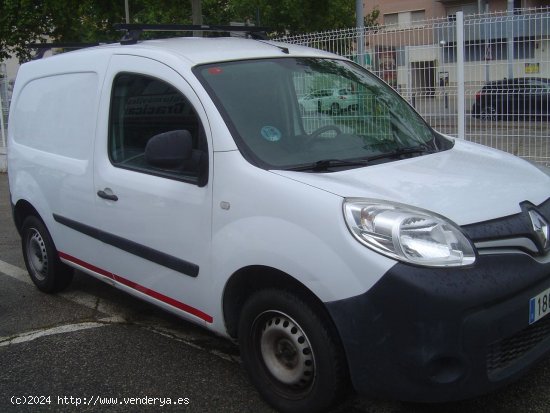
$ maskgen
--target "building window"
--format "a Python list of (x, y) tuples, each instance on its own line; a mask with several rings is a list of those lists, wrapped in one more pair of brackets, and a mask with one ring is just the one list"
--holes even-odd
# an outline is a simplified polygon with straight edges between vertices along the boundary
[(535, 56), (536, 43), (536, 39), (532, 38), (516, 38), (514, 44), (514, 59), (533, 59)]
[(425, 16), (425, 10), (419, 10), (415, 11), (412, 11), (411, 14), (411, 21), (413, 24), (417, 24), (424, 21), (426, 17)]
[(414, 26), (420, 23), (425, 20), (425, 10), (418, 10), (414, 11), (411, 11), (395, 13), (384, 14), (384, 25), (394, 27), (399, 27), (404, 28)]
[(456, 14), (459, 10), (463, 12), (464, 16), (476, 14), (478, 13), (478, 7), (477, 3), (468, 3), (463, 5), (447, 7), (446, 9), (446, 13), (448, 21), (456, 21)]
[(389, 14), (384, 14), (384, 25), (389, 26), (397, 26), (399, 22), (398, 17), (398, 13), (393, 13)]
[[(506, 39), (494, 39), (486, 44), (482, 41), (466, 43), (464, 51), (464, 58), (466, 62), (502, 60), (507, 60), (508, 56), (508, 45)], [(531, 38), (516, 38), (514, 44), (514, 59), (533, 59), (535, 56), (536, 41)], [(452, 56), (453, 60), (449, 60), (446, 62), (456, 61), (456, 56)], [(451, 59), (450, 54), (448, 59)]]

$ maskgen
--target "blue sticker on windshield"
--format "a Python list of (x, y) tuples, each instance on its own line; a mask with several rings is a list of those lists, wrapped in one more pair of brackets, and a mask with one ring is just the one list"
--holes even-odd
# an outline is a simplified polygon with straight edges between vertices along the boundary
[(268, 141), (273, 142), (279, 141), (281, 138), (281, 133), (276, 127), (270, 126), (266, 126), (262, 127), (261, 132), (262, 137)]

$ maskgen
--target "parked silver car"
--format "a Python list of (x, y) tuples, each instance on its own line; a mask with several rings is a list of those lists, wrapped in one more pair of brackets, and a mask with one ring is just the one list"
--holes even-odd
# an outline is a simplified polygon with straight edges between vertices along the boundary
[(300, 98), (299, 101), (300, 109), (302, 113), (317, 111), (318, 112), (323, 112), (327, 111), (334, 115), (339, 114), (343, 111), (347, 111), (356, 110), (358, 105), (357, 97), (354, 91), (346, 88), (334, 88), (330, 89), (322, 89), (314, 91)]

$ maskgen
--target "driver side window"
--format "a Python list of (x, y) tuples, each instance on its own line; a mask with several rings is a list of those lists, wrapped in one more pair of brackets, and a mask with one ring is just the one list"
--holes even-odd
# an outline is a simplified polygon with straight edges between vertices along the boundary
[[(120, 73), (115, 79), (113, 85), (109, 126), (109, 156), (113, 166), (198, 184), (199, 178), (207, 173), (207, 145), (202, 124), (194, 108), (185, 96), (173, 86), (161, 80), (148, 76), (130, 73)], [(184, 154), (176, 154), (182, 158), (178, 165), (160, 166), (147, 161), (146, 150), (147, 144), (152, 138), (165, 133), (180, 133), (187, 130), (191, 138), (191, 150)]]

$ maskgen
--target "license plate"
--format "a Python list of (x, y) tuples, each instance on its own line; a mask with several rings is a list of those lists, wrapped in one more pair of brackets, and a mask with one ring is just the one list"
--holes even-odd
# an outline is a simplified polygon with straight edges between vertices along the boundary
[(549, 313), (550, 313), (550, 288), (530, 299), (529, 306), (529, 324), (533, 324)]

